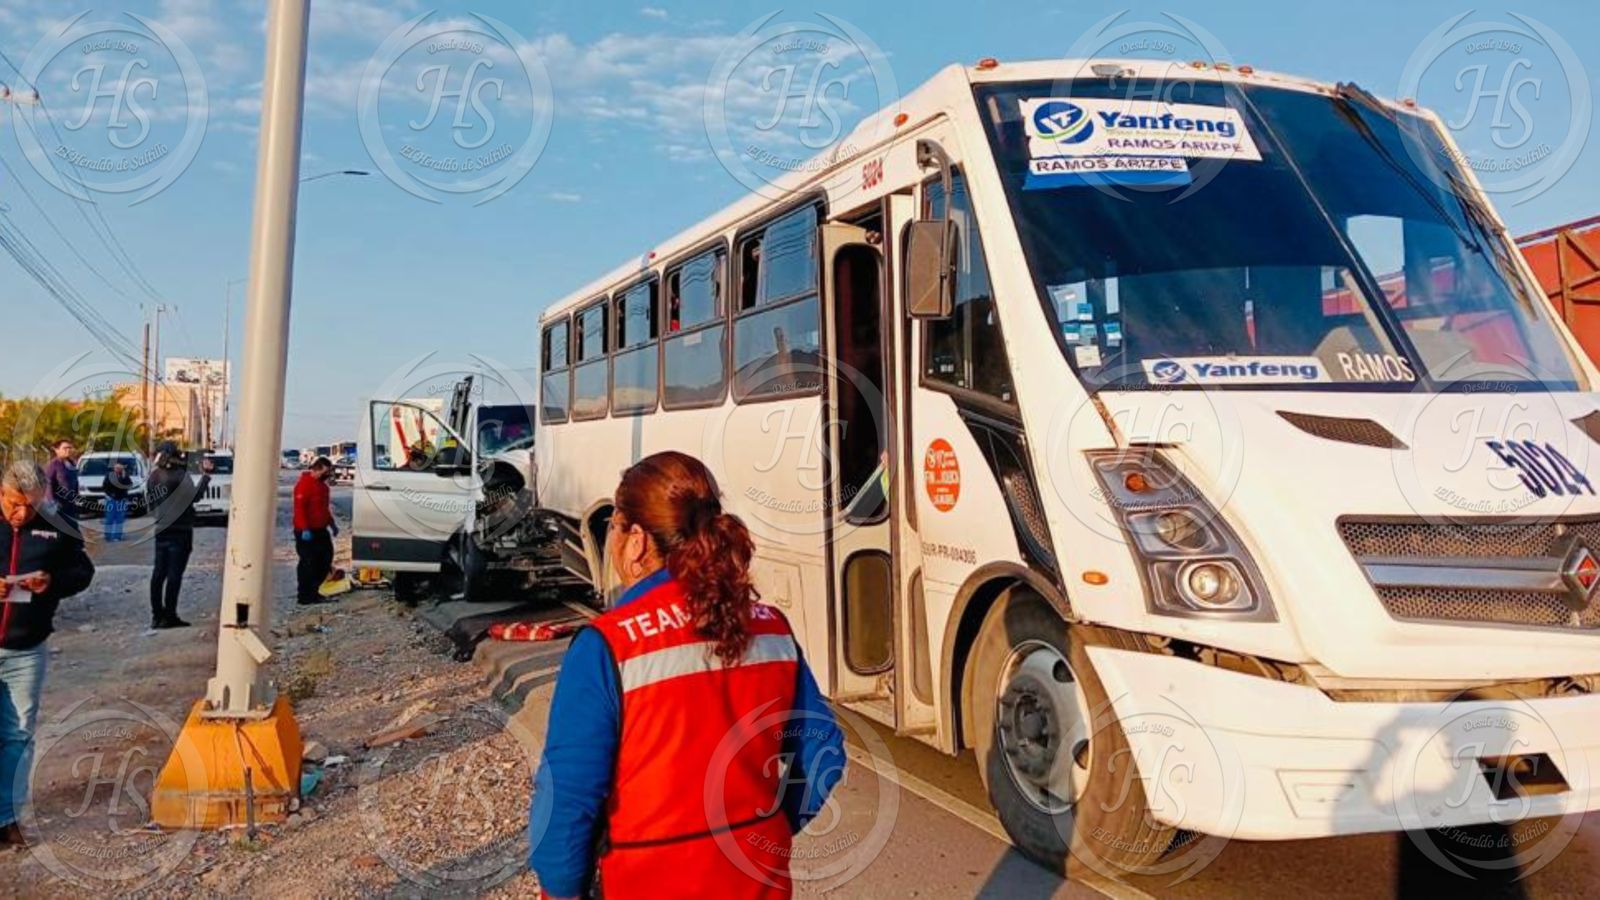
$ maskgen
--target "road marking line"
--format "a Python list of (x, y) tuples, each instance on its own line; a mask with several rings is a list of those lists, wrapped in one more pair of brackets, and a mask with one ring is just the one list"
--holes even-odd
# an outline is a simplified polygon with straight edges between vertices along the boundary
[[(864, 749), (846, 742), (847, 756), (850, 760), (918, 796), (944, 811), (1010, 846), (1011, 839), (993, 812), (964, 800), (925, 780), (890, 763), (886, 769), (880, 769), (871, 755)], [(1083, 886), (1115, 900), (1154, 900), (1154, 896), (1132, 887), (1097, 874), (1080, 874), (1069, 882)]]

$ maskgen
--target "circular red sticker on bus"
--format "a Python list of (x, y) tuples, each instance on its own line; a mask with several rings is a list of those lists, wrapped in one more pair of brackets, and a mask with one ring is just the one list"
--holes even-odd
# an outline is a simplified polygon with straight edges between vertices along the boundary
[(936, 439), (929, 444), (925, 453), (924, 462), (925, 489), (933, 506), (941, 512), (953, 509), (957, 503), (960, 494), (961, 480), (960, 466), (956, 454), (949, 442), (943, 439)]

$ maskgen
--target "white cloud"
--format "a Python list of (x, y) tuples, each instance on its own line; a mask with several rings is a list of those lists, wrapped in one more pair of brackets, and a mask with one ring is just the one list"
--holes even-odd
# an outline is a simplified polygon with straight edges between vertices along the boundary
[(581, 194), (573, 192), (561, 191), (553, 191), (546, 194), (546, 199), (556, 202), (565, 203), (581, 203), (583, 198)]
[(324, 36), (347, 36), (379, 40), (417, 14), (419, 10), (415, 0), (386, 0), (380, 3), (369, 0), (320, 0), (312, 4), (311, 33), (313, 38)]
[(667, 10), (659, 7), (647, 6), (640, 9), (640, 14), (645, 17), (659, 20), (663, 20), (667, 19), (669, 15)]

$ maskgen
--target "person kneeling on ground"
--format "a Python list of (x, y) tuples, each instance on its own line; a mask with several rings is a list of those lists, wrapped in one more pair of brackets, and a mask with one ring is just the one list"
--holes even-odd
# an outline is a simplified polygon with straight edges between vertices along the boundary
[(0, 585), (0, 847), (20, 848), (26, 844), (17, 820), (27, 799), (30, 761), (48, 653), (44, 643), (53, 629), (53, 618), (60, 601), (89, 587), (95, 571), (80, 539), (63, 531), (47, 517), (37, 514), (47, 495), (47, 477), (31, 462), (17, 462), (8, 468), (0, 482), (0, 559), (6, 566)]
[(327, 457), (319, 457), (299, 478), (293, 491), (293, 524), (297, 557), (297, 602), (303, 606), (331, 602), (320, 594), (320, 588), (331, 571), (335, 555), (332, 537), (338, 531), (332, 514), (329, 483), (333, 474), (333, 465)]
[(150, 599), (152, 614), (151, 629), (187, 628), (190, 624), (177, 616), (177, 604), (185, 572), (193, 547), (193, 535), (196, 519), (194, 504), (204, 496), (209, 484), (209, 475), (201, 473), (197, 481), (194, 476), (201, 466), (197, 454), (186, 454), (173, 442), (167, 441), (158, 446), (155, 466), (148, 479), (146, 494), (148, 506), (155, 519), (154, 565), (150, 587)]

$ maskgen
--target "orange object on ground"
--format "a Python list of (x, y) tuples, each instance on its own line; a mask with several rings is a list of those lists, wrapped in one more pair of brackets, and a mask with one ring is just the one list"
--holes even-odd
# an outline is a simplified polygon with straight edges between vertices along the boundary
[(552, 623), (512, 622), (492, 624), (489, 629), (489, 637), (494, 640), (531, 642), (548, 641), (571, 635), (578, 630), (579, 624), (575, 619)]
[(259, 823), (283, 822), (289, 814), (291, 802), (299, 796), (302, 740), (288, 700), (280, 696), (266, 716), (256, 719), (203, 718), (204, 701), (196, 702), (179, 734), (170, 757), (156, 780), (151, 797), (152, 820), (165, 829), (214, 829), (247, 823), (246, 768), (249, 772), (249, 794), (253, 799), (255, 820)]

